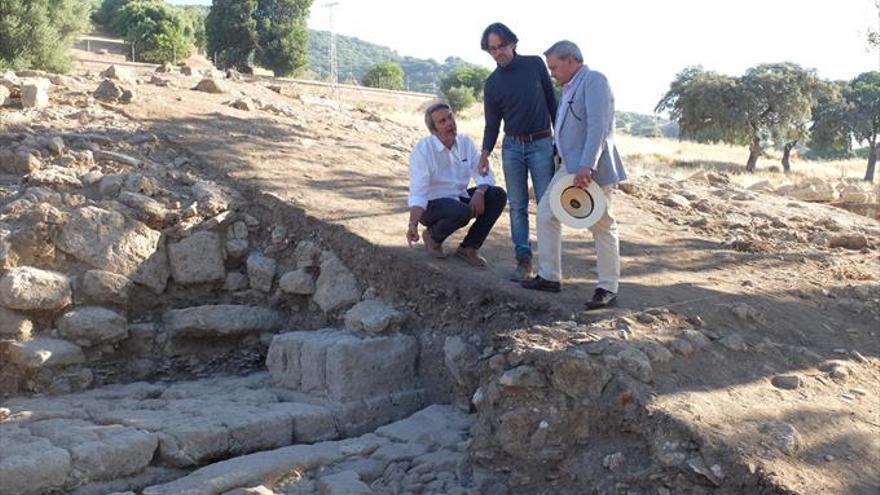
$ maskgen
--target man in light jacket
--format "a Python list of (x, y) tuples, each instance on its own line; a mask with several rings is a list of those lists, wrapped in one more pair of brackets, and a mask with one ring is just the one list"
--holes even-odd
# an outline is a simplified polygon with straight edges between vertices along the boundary
[[(572, 42), (564, 40), (556, 43), (544, 52), (551, 74), (563, 87), (556, 116), (555, 129), (556, 146), (562, 162), (547, 190), (552, 190), (552, 183), (565, 174), (575, 174), (575, 186), (586, 188), (592, 180), (597, 182), (607, 197), (607, 209), (603, 216), (590, 228), (596, 243), (598, 281), (593, 296), (586, 304), (588, 309), (597, 309), (616, 303), (620, 274), (619, 239), (617, 223), (611, 210), (613, 192), (616, 183), (626, 179), (626, 174), (613, 141), (614, 121), (614, 100), (606, 77), (599, 72), (592, 70), (584, 64), (580, 49)], [(561, 225), (551, 211), (550, 202), (542, 197), (537, 210), (537, 229), (539, 249), (539, 270), (537, 276), (522, 283), (523, 288), (553, 292), (561, 291)]]

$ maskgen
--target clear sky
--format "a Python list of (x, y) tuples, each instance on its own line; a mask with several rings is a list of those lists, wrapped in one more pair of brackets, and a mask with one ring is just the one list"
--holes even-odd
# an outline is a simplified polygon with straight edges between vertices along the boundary
[[(392, 48), (402, 55), (441, 60), (453, 55), (492, 69), (492, 59), (478, 48), (482, 31), (490, 22), (503, 21), (518, 35), (520, 54), (540, 54), (558, 39), (569, 39), (581, 46), (587, 65), (606, 74), (614, 92), (618, 109), (650, 113), (677, 73), (687, 66), (697, 65), (734, 76), (759, 63), (789, 61), (817, 70), (821, 77), (832, 79), (851, 79), (863, 71), (880, 70), (877, 51), (867, 51), (866, 31), (879, 28), (874, 0), (749, 0), (726, 1), (698, 0), (602, 0), (520, 1), (449, 0), (432, 2), (412, 0), (315, 0), (308, 23), (311, 29), (328, 30), (329, 22), (327, 3), (338, 2), (334, 14), (334, 31)], [(171, 3), (195, 3), (191, 0)]]

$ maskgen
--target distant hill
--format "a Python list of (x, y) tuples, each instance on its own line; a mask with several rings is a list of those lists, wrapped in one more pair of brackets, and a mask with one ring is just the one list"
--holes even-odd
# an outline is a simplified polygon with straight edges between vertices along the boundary
[[(375, 64), (390, 61), (399, 63), (404, 71), (407, 88), (412, 91), (431, 93), (438, 93), (441, 79), (454, 68), (465, 65), (473, 65), (457, 57), (449, 57), (442, 63), (433, 60), (404, 56), (389, 48), (364, 41), (358, 38), (336, 34), (339, 81), (345, 83), (359, 82), (364, 74)], [(310, 30), (308, 66), (318, 79), (326, 79), (330, 73), (329, 50), (329, 32)]]

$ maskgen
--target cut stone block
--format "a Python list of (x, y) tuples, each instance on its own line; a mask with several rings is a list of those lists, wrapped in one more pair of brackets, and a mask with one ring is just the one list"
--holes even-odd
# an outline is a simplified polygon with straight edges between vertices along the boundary
[(419, 351), (414, 337), (403, 335), (384, 337), (360, 338), (348, 332), (330, 329), (313, 332), (294, 332), (277, 336), (272, 341), (267, 359), (267, 366), (273, 379), (277, 383), (288, 388), (305, 391), (321, 391), (334, 400), (346, 402), (415, 388), (415, 362)]
[(273, 332), (281, 328), (284, 323), (284, 315), (277, 311), (263, 307), (242, 305), (207, 305), (168, 311), (165, 316), (166, 329), (173, 335), (190, 337), (211, 336), (234, 336), (254, 333)]
[(62, 489), (71, 471), (71, 458), (67, 451), (54, 445), (48, 440), (31, 435), (28, 430), (17, 425), (0, 423), (0, 439), (2, 439), (2, 455), (0, 455), (0, 495), (34, 495), (47, 493)]
[(140, 472), (150, 464), (158, 444), (158, 437), (154, 434), (128, 427), (117, 425), (96, 425), (79, 419), (53, 419), (32, 423), (29, 427), (31, 434), (49, 439), (54, 445), (64, 448), (72, 455), (72, 467), (91, 481), (112, 480)]

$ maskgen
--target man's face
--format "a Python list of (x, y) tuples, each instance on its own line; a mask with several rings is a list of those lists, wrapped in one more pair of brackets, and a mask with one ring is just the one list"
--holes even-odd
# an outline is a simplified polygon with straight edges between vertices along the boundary
[(564, 85), (570, 81), (581, 64), (573, 57), (560, 58), (552, 54), (546, 56), (547, 65), (551, 74), (559, 83)]
[(441, 108), (432, 112), (431, 116), (433, 120), (435, 128), (435, 134), (442, 140), (453, 138), (456, 134), (457, 130), (455, 120), (453, 114), (449, 109)]
[(487, 39), (488, 43), (487, 51), (492, 57), (494, 59), (498, 66), (503, 67), (507, 66), (513, 58), (513, 52), (515, 48), (515, 43), (511, 44), (505, 43), (501, 37), (494, 33), (490, 33)]

